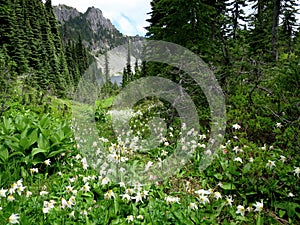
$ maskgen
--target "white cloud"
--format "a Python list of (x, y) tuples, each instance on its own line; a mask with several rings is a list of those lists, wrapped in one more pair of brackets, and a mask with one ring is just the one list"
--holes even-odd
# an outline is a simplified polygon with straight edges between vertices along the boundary
[(146, 30), (142, 28), (148, 25), (146, 20), (150, 16), (146, 14), (151, 11), (150, 4), (150, 0), (86, 0), (82, 1), (70, 0), (52, 0), (52, 5), (64, 4), (75, 8), (81, 12), (86, 12), (87, 8), (93, 6), (100, 9), (105, 17), (111, 20), (111, 21), (123, 34), (130, 35), (134, 35), (138, 34), (143, 35), (146, 33)]
[(128, 20), (129, 19), (123, 16), (117, 21), (117, 22), (121, 30), (125, 30), (129, 33), (132, 34), (137, 33), (137, 30), (133, 23)]

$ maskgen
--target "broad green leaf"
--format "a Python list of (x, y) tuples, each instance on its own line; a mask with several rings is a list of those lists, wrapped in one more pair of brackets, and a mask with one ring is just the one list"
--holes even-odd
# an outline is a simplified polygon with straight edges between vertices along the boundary
[(61, 141), (65, 138), (65, 134), (64, 134), (63, 130), (59, 129), (60, 130), (57, 130), (56, 134), (58, 134), (59, 140), (60, 141)]
[(43, 163), (44, 160), (40, 157), (36, 157), (34, 160), (30, 161), (32, 165), (33, 164), (35, 166), (38, 164)]
[(50, 125), (50, 121), (51, 123), (49, 114), (44, 114), (39, 123), (41, 129), (42, 128), (48, 128)]
[(82, 193), (82, 195), (80, 196), (91, 198), (93, 197), (93, 194), (91, 193), (86, 192), (88, 193)]
[(73, 135), (73, 130), (67, 125), (65, 125), (62, 129), (62, 130), (64, 133), (65, 138), (68, 137), (74, 136)]
[(3, 127), (2, 127), (5, 133), (6, 134), (10, 134), (13, 130), (14, 127), (12, 125), (12, 119), (10, 118), (6, 118), (4, 115), (3, 118)]
[(38, 138), (38, 131), (39, 130), (35, 129), (27, 135), (28, 136), (21, 140), (20, 141), (20, 146), (22, 146), (24, 150), (26, 150), (35, 143), (37, 142)]
[(34, 148), (31, 152), (31, 157), (33, 158), (36, 154), (43, 153), (44, 153), (44, 156), (46, 152), (47, 154), (48, 150), (46, 149)]
[[(123, 220), (120, 218), (116, 218), (118, 219), (114, 219), (113, 222), (112, 220), (110, 224), (113, 225), (118, 225), (125, 224), (125, 221), (121, 221)], [(126, 223), (128, 224), (127, 221)]]
[(7, 149), (2, 146), (1, 147), (3, 148), (0, 148), (0, 158), (3, 162), (7, 161), (8, 157), (9, 159), (9, 154), (8, 149)]
[(18, 152), (12, 152), (9, 156), (9, 158), (16, 156), (14, 155), (19, 155), (23, 157), (25, 157), (24, 153), (20, 151), (16, 151)]
[(23, 115), (18, 115), (16, 118), (15, 122), (15, 126), (20, 132), (25, 130), (27, 125), (27, 123), (26, 123)]
[(45, 149), (49, 149), (50, 147), (50, 145), (48, 139), (41, 133), (40, 132), (39, 137), (37, 141), (38, 145), (38, 148)]
[(20, 138), (22, 140), (27, 138), (29, 132), (30, 126), (28, 125), (22, 130)]
[(50, 137), (51, 135), (51, 130), (52, 132), (51, 128), (47, 128), (47, 129), (39, 127), (41, 133), (46, 137)]
[(6, 140), (5, 140), (4, 144), (10, 149), (13, 151), (22, 151), (23, 148), (20, 146), (19, 142), (13, 141), (9, 139), (8, 139)]
[(21, 161), (25, 163), (27, 166), (30, 161), (31, 161), (30, 156), (31, 155), (26, 155), (28, 156), (23, 157)]
[(51, 141), (52, 145), (50, 146), (52, 147), (56, 145), (60, 144), (60, 140), (58, 135), (55, 133), (53, 134), (49, 137)]
[(11, 140), (9, 141), (14, 142), (19, 143), (20, 141), (20, 135), (18, 134), (14, 134), (14, 136), (6, 137), (6, 140)]

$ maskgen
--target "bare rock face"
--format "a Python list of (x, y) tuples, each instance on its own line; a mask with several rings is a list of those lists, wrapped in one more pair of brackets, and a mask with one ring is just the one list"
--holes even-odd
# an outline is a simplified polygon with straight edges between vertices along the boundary
[(69, 40), (78, 40), (79, 34), (83, 42), (88, 49), (94, 54), (101, 53), (118, 46), (127, 43), (127, 37), (120, 33), (112, 23), (109, 19), (105, 18), (101, 10), (94, 7), (89, 7), (85, 13), (78, 12), (76, 9), (65, 5), (59, 5), (54, 7), (54, 12), (58, 21), (59, 27), (63, 42), (67, 42)]
[(103, 15), (101, 10), (94, 7), (89, 7), (85, 13), (85, 17), (86, 19), (90, 24), (92, 30), (95, 34), (99, 29), (103, 29), (104, 28), (111, 32), (112, 32), (116, 29), (109, 19), (106, 19)]
[(73, 18), (80, 16), (80, 12), (79, 12), (74, 8), (65, 5), (61, 5), (61, 4), (55, 7), (54, 8), (54, 12), (56, 16), (56, 19), (61, 22), (65, 22), (68, 21)]

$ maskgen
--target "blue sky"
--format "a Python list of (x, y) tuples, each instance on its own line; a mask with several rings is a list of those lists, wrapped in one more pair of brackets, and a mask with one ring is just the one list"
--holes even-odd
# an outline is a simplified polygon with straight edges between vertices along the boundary
[(150, 0), (52, 0), (52, 5), (64, 4), (75, 8), (79, 11), (84, 13), (87, 9), (89, 7), (93, 6), (102, 10), (103, 14), (106, 18), (110, 19), (113, 24), (125, 35), (134, 35), (138, 34), (144, 36), (147, 31), (142, 27), (149, 26), (145, 19), (149, 18), (148, 12), (150, 12)]

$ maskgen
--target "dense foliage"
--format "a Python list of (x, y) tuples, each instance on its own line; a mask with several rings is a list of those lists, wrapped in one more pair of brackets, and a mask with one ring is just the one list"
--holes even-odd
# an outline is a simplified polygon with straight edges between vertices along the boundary
[(64, 47), (61, 41), (57, 23), (50, 0), (46, 1), (45, 4), (38, 0), (30, 1), (9, 1), (2, 1), (0, 6), (1, 14), (1, 33), (0, 40), (1, 50), (0, 54), (3, 59), (4, 64), (1, 64), (1, 73), (17, 74), (19, 80), (30, 86), (56, 96), (65, 97), (73, 91), (73, 86), (77, 84), (79, 78), (88, 66), (88, 55), (86, 50), (82, 43), (81, 39), (77, 37), (76, 43), (69, 43)]
[[(278, 122), (285, 124), (291, 131), (289, 139), (281, 147), (289, 146), (295, 149), (299, 148), (300, 140), (298, 135), (299, 125), (299, 72), (300, 66), (299, 61), (300, 33), (298, 28), (299, 24), (296, 19), (297, 11), (297, 1), (209, 1), (155, 0), (151, 2), (152, 8), (150, 22), (147, 35), (150, 39), (169, 41), (183, 46), (200, 55), (214, 72), (226, 96), (228, 109), (228, 121), (235, 121), (244, 124), (249, 133), (249, 139), (259, 143), (271, 143), (275, 141), (274, 136), (268, 131), (272, 130), (271, 124)], [(207, 106), (203, 99), (203, 95), (186, 76), (176, 69), (152, 63), (147, 63), (148, 68), (141, 76), (158, 75), (168, 78), (178, 83), (183, 84), (200, 108), (204, 111)], [(251, 6), (254, 11), (247, 16), (244, 11), (246, 6)]]

